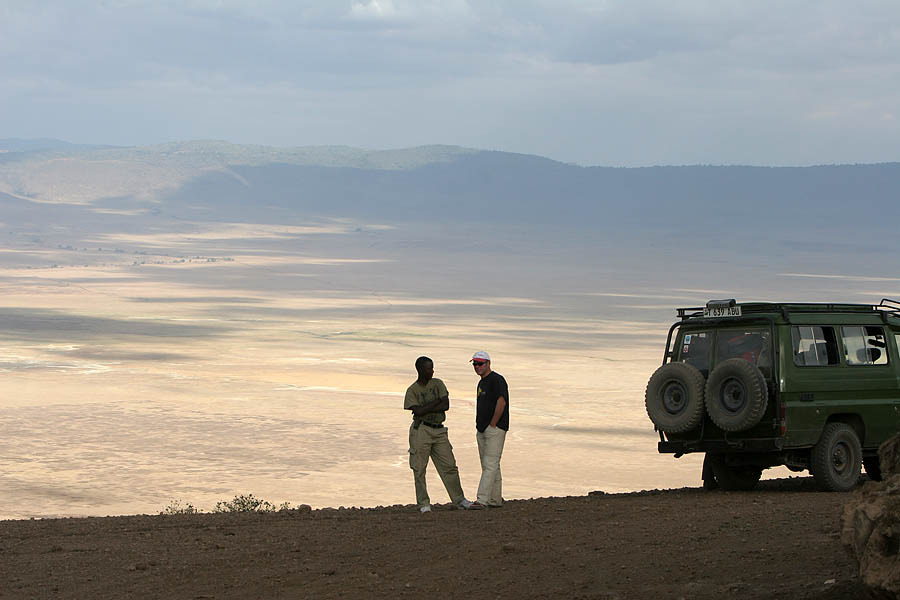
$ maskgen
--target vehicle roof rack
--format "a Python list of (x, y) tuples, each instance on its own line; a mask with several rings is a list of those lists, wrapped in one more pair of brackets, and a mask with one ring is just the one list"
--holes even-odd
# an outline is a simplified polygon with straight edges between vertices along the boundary
[(892, 317), (900, 319), (900, 301), (887, 298), (883, 298), (879, 304), (875, 308), (884, 312), (886, 317)]
[[(816, 313), (821, 312), (854, 313), (879, 313), (886, 323), (889, 317), (900, 320), (900, 301), (883, 297), (879, 304), (825, 303), (779, 302), (759, 302), (737, 303), (741, 308), (743, 316), (749, 316), (762, 313), (781, 313), (787, 320), (790, 313)], [(703, 318), (704, 307), (685, 307), (676, 309), (677, 316), (682, 320), (686, 320), (694, 318)], [(717, 305), (726, 302), (734, 301), (713, 300), (708, 303), (707, 307), (711, 304)]]

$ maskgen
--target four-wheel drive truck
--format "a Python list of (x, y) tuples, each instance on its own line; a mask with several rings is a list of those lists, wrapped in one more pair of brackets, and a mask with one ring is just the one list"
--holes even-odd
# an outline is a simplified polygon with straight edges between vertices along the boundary
[(704, 307), (676, 309), (679, 320), (670, 327), (663, 362), (648, 381), (645, 398), (647, 412), (659, 435), (658, 451), (679, 457), (692, 452), (704, 452), (703, 486), (746, 491), (756, 486), (764, 469), (785, 464), (792, 471), (808, 470), (823, 490), (846, 491), (857, 485), (863, 465), (870, 479), (881, 480), (877, 451), (880, 444), (900, 430), (900, 302), (884, 298), (878, 305), (799, 303), (737, 303), (734, 299), (709, 301)]

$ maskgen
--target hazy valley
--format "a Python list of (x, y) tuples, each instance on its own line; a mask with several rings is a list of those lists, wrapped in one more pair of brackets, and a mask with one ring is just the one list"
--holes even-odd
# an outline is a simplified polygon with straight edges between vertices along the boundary
[[(277, 149), (202, 142), (146, 148), (24, 147), (3, 139), (0, 156), (0, 358), (3, 436), (0, 440), (0, 518), (156, 512), (176, 497), (204, 508), (236, 494), (251, 493), (271, 501), (327, 506), (408, 503), (413, 501), (401, 399), (417, 355), (428, 354), (451, 391), (450, 430), (467, 493), (473, 493), (479, 471), (472, 427), (475, 378), (467, 361), (473, 350), (487, 349), (511, 386), (513, 429), (504, 458), (505, 492), (511, 498), (678, 486), (698, 481), (699, 461), (656, 455), (654, 431), (643, 409), (643, 386), (659, 362), (674, 306), (696, 306), (711, 298), (871, 301), (900, 294), (895, 234), (899, 164), (777, 169), (732, 167), (584, 168), (530, 156), (445, 147), (373, 152), (344, 148)], [(434, 500), (445, 498), (437, 477), (430, 481)]]

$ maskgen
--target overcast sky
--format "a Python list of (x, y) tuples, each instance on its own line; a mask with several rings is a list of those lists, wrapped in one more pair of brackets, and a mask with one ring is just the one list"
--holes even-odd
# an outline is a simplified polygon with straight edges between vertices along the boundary
[(366, 148), (397, 148), (428, 144), (449, 144), (534, 154), (583, 165), (733, 164), (790, 165), (900, 161), (900, 3), (895, 0), (252, 0), (0, 0), (0, 137), (56, 137), (70, 142), (139, 145), (196, 138), (279, 146), (340, 144)]

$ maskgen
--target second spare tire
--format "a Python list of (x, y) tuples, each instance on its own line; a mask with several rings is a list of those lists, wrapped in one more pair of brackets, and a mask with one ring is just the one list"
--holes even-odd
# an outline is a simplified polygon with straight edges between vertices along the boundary
[(711, 373), (706, 385), (705, 402), (707, 411), (712, 421), (721, 429), (728, 432), (735, 432), (747, 430), (758, 424), (765, 413), (768, 401), (768, 391), (764, 377), (758, 368), (749, 361), (739, 358), (732, 358), (719, 363)]

